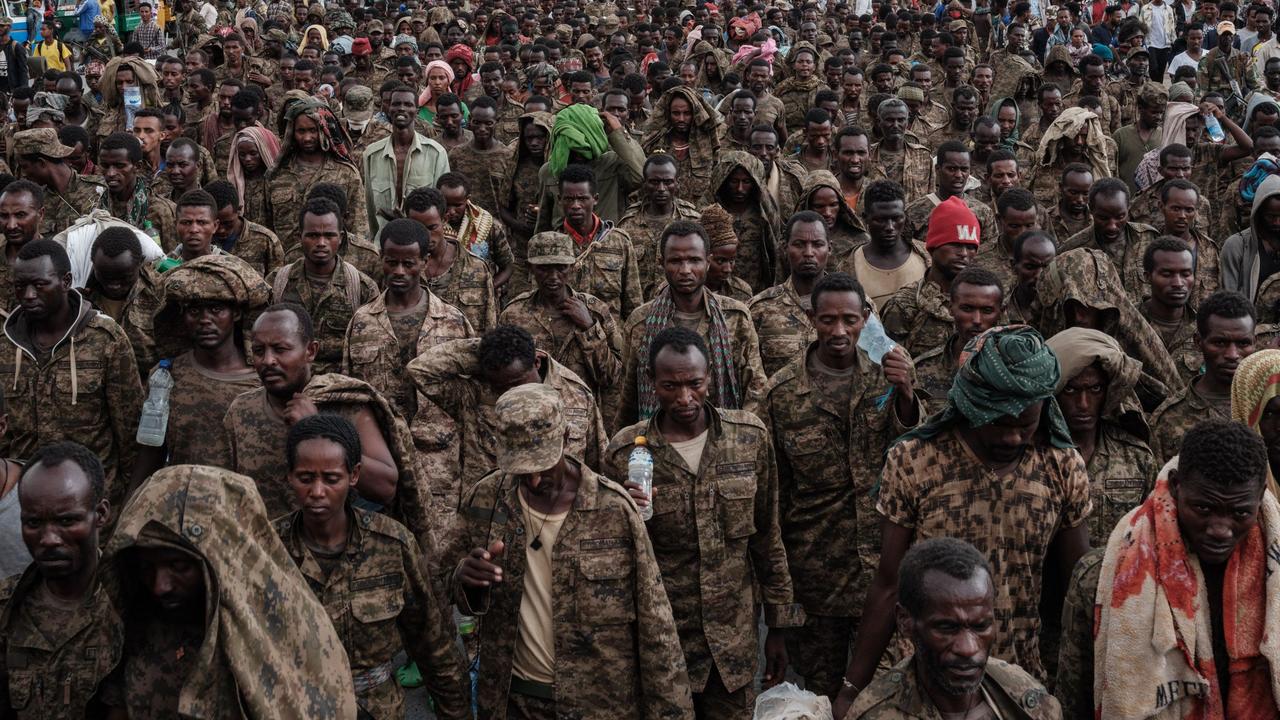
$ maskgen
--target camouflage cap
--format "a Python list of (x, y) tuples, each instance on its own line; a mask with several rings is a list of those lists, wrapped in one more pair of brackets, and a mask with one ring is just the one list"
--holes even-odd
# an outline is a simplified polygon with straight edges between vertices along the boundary
[(39, 128), (19, 131), (13, 135), (13, 151), (15, 156), (30, 155), (38, 155), (51, 158), (64, 158), (74, 153), (74, 149), (61, 143), (55, 130), (51, 128)]
[(576, 260), (572, 239), (564, 233), (549, 231), (536, 234), (530, 239), (527, 250), (527, 262), (531, 265), (573, 265)]
[(498, 399), (495, 405), (497, 444), (497, 466), (504, 472), (515, 476), (545, 471), (556, 465), (562, 457), (566, 430), (562, 401), (557, 391), (543, 383), (528, 383), (509, 390)]
[(266, 39), (282, 43), (287, 42), (288, 36), (284, 31), (278, 28), (272, 28), (265, 33)]
[(1137, 101), (1145, 107), (1151, 107), (1164, 104), (1168, 102), (1169, 92), (1164, 86), (1156, 83), (1146, 82), (1139, 90), (1137, 96)]
[(366, 33), (380, 32), (385, 33), (385, 26), (381, 20), (374, 19), (369, 21), (366, 25)]
[(344, 114), (346, 121), (360, 129), (371, 120), (373, 113), (373, 91), (365, 85), (357, 85), (348, 90), (343, 102)]

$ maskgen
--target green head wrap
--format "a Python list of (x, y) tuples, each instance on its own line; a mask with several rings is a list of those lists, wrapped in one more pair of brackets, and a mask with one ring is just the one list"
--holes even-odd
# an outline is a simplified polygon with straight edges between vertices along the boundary
[(1068, 428), (1054, 397), (1061, 372), (1058, 359), (1037, 331), (1025, 325), (994, 328), (969, 341), (960, 356), (960, 368), (953, 382), (945, 409), (902, 438), (929, 439), (948, 429), (961, 419), (972, 427), (983, 427), (1003, 416), (1017, 416), (1033, 403), (1044, 401), (1041, 426), (1047, 432), (1050, 444), (1059, 448), (1074, 448)]
[(604, 126), (595, 107), (584, 104), (575, 104), (558, 111), (551, 134), (548, 160), (552, 175), (558, 177), (568, 164), (571, 153), (575, 153), (588, 160), (594, 160), (609, 150), (609, 144), (604, 131)]

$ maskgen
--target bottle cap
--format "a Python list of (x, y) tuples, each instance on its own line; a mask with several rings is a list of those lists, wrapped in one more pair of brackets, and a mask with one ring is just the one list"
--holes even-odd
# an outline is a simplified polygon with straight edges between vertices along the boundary
[(645, 446), (647, 443), (646, 437), (643, 435), (637, 435), (633, 443), (637, 446)]

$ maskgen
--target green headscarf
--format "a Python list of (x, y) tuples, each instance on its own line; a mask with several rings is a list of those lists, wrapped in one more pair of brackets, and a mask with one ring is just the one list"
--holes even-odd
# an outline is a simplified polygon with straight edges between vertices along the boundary
[(574, 104), (559, 111), (556, 115), (556, 120), (551, 132), (548, 153), (548, 161), (552, 175), (558, 177), (568, 164), (571, 153), (575, 153), (587, 160), (593, 160), (607, 152), (610, 148), (598, 110), (591, 105), (583, 104)]
[(1018, 142), (1020, 141), (1021, 127), (1021, 112), (1017, 101), (1011, 97), (1000, 97), (994, 99), (989, 107), (988, 114), (991, 118), (998, 121), (999, 109), (1007, 102), (1011, 103), (1015, 113), (1015, 122), (1014, 129), (1008, 138), (1002, 138), (1001, 147), (1011, 151), (1016, 151)]
[(994, 328), (969, 341), (960, 356), (960, 366), (948, 395), (946, 408), (900, 439), (929, 439), (949, 429), (958, 421), (963, 420), (971, 427), (983, 427), (1004, 416), (1017, 416), (1033, 403), (1043, 401), (1041, 427), (1047, 431), (1050, 444), (1058, 448), (1074, 448), (1067, 425), (1054, 396), (1061, 372), (1058, 359), (1037, 331), (1025, 324)]

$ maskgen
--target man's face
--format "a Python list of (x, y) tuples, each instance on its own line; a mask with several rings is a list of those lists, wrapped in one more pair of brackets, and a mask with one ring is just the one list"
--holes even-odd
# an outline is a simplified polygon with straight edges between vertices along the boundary
[(105, 499), (94, 501), (91, 480), (75, 461), (67, 460), (50, 466), (40, 462), (28, 468), (18, 486), (18, 497), (21, 510), (21, 534), (28, 551), (42, 576), (49, 579), (73, 578), (82, 575), (98, 555), (99, 532), (108, 520), (109, 506)]
[(1025, 49), (1027, 37), (1027, 32), (1024, 26), (1018, 26), (1010, 29), (1007, 33), (1007, 50), (1014, 53), (1020, 53)]
[(469, 192), (464, 186), (441, 188), (441, 192), (444, 197), (446, 205), (445, 221), (454, 227), (458, 226), (466, 212), (469, 200)]
[(37, 208), (31, 193), (20, 191), (0, 193), (0, 226), (9, 245), (13, 247), (20, 247), (36, 237), (44, 217), (43, 208)]
[(571, 82), (569, 87), (572, 103), (591, 105), (595, 94), (593, 82)]
[(485, 95), (489, 96), (496, 101), (501, 101), (502, 97), (502, 82), (504, 78), (504, 74), (502, 70), (487, 71), (480, 74), (481, 85)]
[(294, 74), (294, 86), (295, 88), (309, 93), (313, 91), (315, 83), (314, 71), (310, 69), (304, 70), (299, 70), (295, 69)]
[(99, 167), (109, 188), (113, 193), (118, 194), (133, 191), (136, 180), (136, 166), (129, 158), (128, 151), (123, 149), (100, 151)]
[[(822, 224), (813, 222), (798, 222), (793, 225), (785, 250), (788, 263), (793, 276), (806, 280), (816, 280), (826, 268), (830, 251), (830, 247), (827, 237), (827, 228), (831, 223)], [(822, 188), (828, 193), (835, 195), (830, 189)]]
[(987, 182), (993, 196), (998, 199), (1003, 192), (1017, 186), (1019, 181), (1019, 173), (1016, 160), (1000, 160), (992, 164), (987, 177)]
[(994, 610), (994, 593), (991, 581), (985, 570), (978, 570), (968, 580), (958, 580), (943, 572), (929, 569), (924, 576), (925, 587), (930, 588), (929, 596), (919, 617), (913, 617), (899, 604), (897, 611), (899, 634), (910, 638), (915, 649), (914, 671), (939, 692), (952, 697), (962, 697), (977, 692), (982, 684), (990, 648), (996, 637)]
[(974, 125), (971, 134), (974, 150), (972, 160), (980, 165), (996, 149), (1000, 142), (1000, 131), (998, 125), (990, 124)]
[(627, 96), (620, 94), (609, 94), (604, 97), (603, 104), (603, 111), (608, 114), (612, 115), (617, 121), (625, 127), (630, 121), (630, 116), (629, 101)]
[(949, 309), (953, 319), (955, 331), (962, 346), (970, 340), (995, 326), (1003, 309), (1001, 287), (994, 285), (976, 285), (968, 283), (963, 283), (953, 287)]
[(1131, 81), (1136, 82), (1147, 77), (1149, 68), (1149, 57), (1142, 53), (1126, 59), (1126, 65), (1129, 71)]
[(1058, 117), (1062, 110), (1062, 95), (1060, 91), (1056, 90), (1047, 90), (1041, 93), (1039, 104), (1041, 112), (1041, 125), (1045, 127)]
[(976, 245), (965, 243), (954, 242), (937, 247), (930, 251), (932, 261), (946, 279), (952, 279), (963, 270), (969, 266), (976, 254)]
[(1072, 214), (1078, 216), (1088, 212), (1088, 194), (1093, 181), (1092, 173), (1086, 172), (1073, 172), (1066, 175), (1063, 187), (1063, 199), (1064, 207)]
[(879, 113), (879, 121), (882, 134), (887, 139), (891, 138), (896, 139), (901, 138), (907, 129), (909, 119), (907, 110), (900, 107), (892, 107)]
[(1196, 222), (1198, 197), (1197, 193), (1191, 189), (1171, 188), (1161, 206), (1164, 219), (1166, 233), (1177, 236), (1184, 236)]
[(962, 194), (970, 176), (970, 158), (968, 152), (949, 152), (941, 159), (937, 166), (938, 188), (950, 195), (958, 195)]
[(1280, 197), (1271, 197), (1264, 201), (1262, 206), (1257, 214), (1258, 224), (1262, 230), (1272, 237), (1280, 236)]
[(424, 259), (418, 244), (402, 245), (388, 241), (383, 247), (381, 255), (383, 275), (387, 288), (395, 294), (407, 295), (419, 282), (424, 265)]
[(226, 60), (231, 64), (238, 66), (243, 59), (244, 47), (239, 41), (233, 40), (226, 40), (223, 47)]
[(180, 209), (177, 218), (177, 228), (179, 240), (188, 254), (192, 256), (200, 256), (208, 253), (217, 225), (217, 218), (212, 208), (187, 206)]
[(562, 214), (574, 227), (583, 228), (590, 225), (598, 197), (592, 190), (590, 183), (586, 182), (571, 182), (561, 184), (561, 196)]
[(828, 121), (820, 124), (810, 123), (806, 124), (804, 133), (806, 143), (812, 151), (825, 154), (830, 146), (832, 131), (832, 124)]
[(856, 102), (861, 96), (864, 86), (864, 77), (861, 72), (855, 73), (850, 73), (846, 72), (842, 77), (841, 83), (842, 101), (847, 102)]
[(1225, 487), (1206, 482), (1193, 472), (1181, 472), (1174, 470), (1170, 475), (1170, 488), (1176, 505), (1179, 528), (1188, 549), (1195, 554), (1202, 564), (1217, 567), (1227, 563), (1237, 545), (1256, 525), (1265, 486), (1264, 482), (1234, 484)]
[(812, 54), (808, 52), (801, 52), (796, 57), (792, 65), (795, 75), (800, 79), (807, 79), (812, 76), (816, 68), (814, 58)]
[(684, 135), (690, 132), (692, 120), (692, 110), (688, 101), (683, 98), (673, 98), (670, 103), (668, 110), (668, 121), (670, 129), (677, 134)]
[(848, 35), (848, 40), (850, 48), (856, 53), (862, 49), (864, 42), (864, 36), (862, 30), (853, 30)]
[(758, 98), (762, 97), (768, 88), (770, 77), (770, 70), (766, 67), (755, 66), (748, 69), (746, 77), (747, 86)]
[(320, 132), (317, 122), (305, 114), (297, 117), (294, 123), (293, 138), (300, 152), (306, 154), (315, 154), (320, 152)]
[(569, 281), (569, 276), (572, 266), (565, 264), (539, 264), (529, 264), (530, 271), (536, 285), (543, 293), (553, 297), (557, 296)]
[(697, 292), (705, 284), (708, 264), (707, 259), (706, 242), (697, 233), (687, 235), (674, 235), (669, 237), (662, 252), (662, 266), (665, 277), (672, 290), (679, 295), (687, 297)]
[(144, 154), (149, 154), (158, 149), (163, 135), (163, 128), (161, 118), (147, 116), (135, 118), (133, 133), (141, 143)]
[(1002, 416), (988, 424), (980, 427), (972, 428), (981, 456), (995, 463), (1011, 463), (1020, 458), (1025, 450), (1032, 445), (1039, 426), (1044, 401), (1033, 402), (1017, 416), (1008, 415)]
[(659, 407), (665, 416), (685, 426), (696, 424), (705, 411), (704, 406), (710, 387), (710, 374), (706, 357), (698, 350), (691, 347), (681, 353), (666, 345), (655, 357), (651, 374)]
[(71, 274), (59, 275), (56, 270), (50, 257), (44, 256), (27, 260), (17, 259), (14, 264), (14, 288), (17, 301), (27, 316), (36, 321), (43, 321), (53, 314), (60, 311), (66, 304), (71, 281)]
[(919, 85), (924, 91), (927, 97), (931, 90), (932, 86), (932, 73), (926, 66), (918, 65), (912, 69), (911, 76), (912, 81)]
[(741, 134), (747, 133), (754, 123), (755, 115), (755, 101), (748, 97), (736, 97), (732, 103), (730, 113), (730, 119), (734, 130)]
[(404, 130), (413, 125), (417, 110), (416, 99), (412, 93), (406, 92), (392, 93), (387, 113), (393, 129)]
[(829, 87), (835, 89), (840, 85), (844, 72), (844, 64), (837, 62), (825, 63), (824, 70), (824, 79)]
[(603, 51), (598, 47), (589, 48), (584, 52), (586, 63), (586, 67), (594, 73), (599, 74), (603, 69)]
[(1070, 379), (1057, 396), (1057, 401), (1069, 428), (1073, 434), (1084, 435), (1096, 432), (1106, 403), (1108, 378), (1096, 362), (1078, 373), (1074, 378)]
[(190, 189), (196, 186), (199, 173), (199, 167), (195, 155), (195, 151), (188, 146), (171, 147), (166, 154), (166, 172), (170, 182), (175, 188)]
[(854, 292), (823, 292), (817, 297), (810, 315), (820, 349), (828, 360), (850, 360), (857, 354), (857, 344), (862, 330), (866, 322), (867, 314), (860, 296)]
[(532, 123), (527, 123), (522, 131), (522, 141), (528, 154), (534, 158), (542, 158), (545, 152), (548, 138), (548, 134), (545, 129)]
[(677, 176), (677, 167), (673, 164), (663, 164), (653, 163), (644, 172), (644, 187), (650, 201), (658, 207), (666, 207), (673, 203)]
[(205, 592), (203, 563), (194, 556), (177, 549), (152, 547), (137, 547), (130, 552), (134, 560), (138, 579), (162, 612), (169, 615), (190, 616), (202, 614)]
[(1206, 322), (1206, 332), (1203, 337), (1197, 332), (1196, 337), (1203, 356), (1206, 372), (1225, 387), (1229, 386), (1241, 361), (1255, 350), (1255, 323), (1250, 317), (1234, 318), (1224, 318), (1217, 316), (1210, 316)]
[(446, 136), (456, 136), (461, 133), (462, 115), (460, 106), (456, 104), (449, 105), (439, 105), (435, 119), (435, 123), (442, 131)]
[(771, 167), (779, 152), (776, 135), (772, 132), (765, 132), (753, 132), (750, 137), (749, 149), (752, 155), (760, 159), (767, 169)]
[(288, 311), (266, 312), (255, 322), (251, 337), (250, 347), (253, 365), (265, 389), (275, 397), (286, 400), (290, 399), (305, 386), (309, 376), (309, 368), (318, 347), (314, 341), (309, 343), (304, 341), (295, 316)]
[(1181, 308), (1187, 303), (1194, 281), (1194, 259), (1190, 252), (1158, 251), (1154, 253), (1152, 270), (1146, 277), (1151, 289), (1151, 296), (1156, 303), (1169, 308)]
[(1019, 287), (1034, 290), (1043, 271), (1052, 262), (1056, 255), (1056, 246), (1046, 238), (1033, 238), (1026, 241), (1023, 245), (1020, 258), (1012, 263)]
[(167, 91), (177, 91), (182, 87), (184, 76), (184, 65), (180, 62), (166, 62), (161, 66), (160, 71), (161, 87)]
[(944, 69), (946, 86), (955, 87), (960, 83), (965, 64), (964, 58), (960, 57), (951, 57), (945, 59), (945, 65)]
[(196, 301), (185, 303), (182, 307), (182, 316), (184, 325), (190, 339), (197, 347), (210, 351), (215, 350), (234, 338), (234, 334), (241, 317), (241, 313), (225, 301)]
[(865, 164), (869, 156), (869, 138), (865, 135), (850, 136), (846, 135), (840, 137), (835, 159), (836, 171), (854, 182), (858, 182), (865, 176)]
[(1099, 241), (1109, 244), (1121, 241), (1128, 219), (1129, 208), (1127, 196), (1123, 193), (1115, 193), (1107, 194), (1103, 193), (1096, 196), (1091, 206), (1095, 233)]
[(982, 93), (984, 97), (990, 91), (994, 81), (993, 69), (987, 67), (974, 68), (972, 79), (972, 85)]
[(324, 266), (337, 258), (342, 238), (342, 227), (341, 220), (336, 214), (317, 215), (309, 213), (303, 216), (301, 226), (301, 246), (304, 257), (316, 266)]
[(397, 76), (400, 82), (411, 87), (417, 87), (418, 72), (416, 66), (402, 66), (397, 68)]
[(137, 84), (132, 69), (123, 66), (117, 69), (115, 82), (117, 95), (123, 96), (123, 89), (128, 86), (133, 86)]
[(756, 189), (756, 183), (747, 169), (739, 166), (732, 171), (726, 180), (725, 185), (731, 202), (736, 205), (740, 205), (750, 202)]

